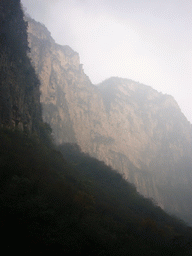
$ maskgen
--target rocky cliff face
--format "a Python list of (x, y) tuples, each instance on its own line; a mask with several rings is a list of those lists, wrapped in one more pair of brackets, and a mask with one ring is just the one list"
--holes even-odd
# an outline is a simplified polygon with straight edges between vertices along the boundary
[(58, 144), (66, 142), (77, 143), (82, 150), (112, 166), (125, 176), (129, 181), (135, 184), (139, 192), (148, 197), (153, 198), (161, 207), (190, 221), (191, 201), (190, 197), (192, 176), (191, 168), (192, 138), (192, 127), (180, 110), (174, 99), (170, 96), (159, 93), (150, 87), (127, 79), (113, 77), (96, 86), (92, 84), (89, 78), (85, 75), (79, 60), (79, 55), (68, 46), (61, 46), (56, 44), (47, 30), (43, 25), (29, 18), (28, 34), (31, 50), (31, 57), (41, 82), (41, 98), (44, 120), (51, 124), (55, 140)]
[(30, 60), (27, 56), (28, 49), (27, 32), (27, 25), (23, 18), (24, 15), (21, 9), (20, 1), (8, 1), (2, 0), (0, 3), (0, 126), (3, 127), (16, 128), (28, 131), (38, 130), (39, 121), (42, 121), (41, 112), (40, 98), (39, 85), (40, 83), (31, 64)]

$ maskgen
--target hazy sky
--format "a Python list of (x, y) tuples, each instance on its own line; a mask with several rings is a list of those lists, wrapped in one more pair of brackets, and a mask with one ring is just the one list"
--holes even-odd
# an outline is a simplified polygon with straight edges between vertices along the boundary
[(144, 84), (149, 85), (160, 92), (166, 93), (174, 96), (182, 111), (192, 124), (192, 0), (82, 0), (21, 0), (27, 11), (34, 19), (43, 23), (48, 29), (57, 43), (64, 45), (68, 45), (74, 50), (78, 52), (86, 74), (90, 77), (91, 81), (96, 84), (112, 76), (117, 76), (131, 79)]

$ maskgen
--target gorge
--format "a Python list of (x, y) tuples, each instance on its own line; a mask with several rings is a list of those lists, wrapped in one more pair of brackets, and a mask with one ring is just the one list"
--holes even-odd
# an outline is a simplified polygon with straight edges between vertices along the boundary
[[(191, 125), (182, 114), (177, 104), (171, 96), (163, 95), (146, 86), (127, 79), (113, 77), (96, 86), (89, 79), (84, 73), (77, 54), (68, 46), (56, 45), (45, 27), (28, 17), (29, 23), (25, 19), (20, 0), (1, 0), (0, 5), (0, 214), (1, 218), (0, 227), (3, 235), (1, 239), (2, 251), (12, 254), (17, 252), (21, 255), (32, 254), (76, 255), (111, 256), (138, 255), (191, 256), (192, 240), (192, 228), (179, 218), (166, 213), (161, 207), (173, 212), (190, 223), (190, 185), (191, 177), (190, 146), (191, 140), (190, 133)], [(155, 198), (156, 204), (149, 197)]]

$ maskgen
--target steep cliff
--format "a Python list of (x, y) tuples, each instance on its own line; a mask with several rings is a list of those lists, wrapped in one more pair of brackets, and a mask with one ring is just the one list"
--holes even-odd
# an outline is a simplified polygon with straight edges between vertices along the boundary
[(82, 150), (110, 165), (124, 175), (127, 179), (135, 184), (139, 192), (148, 197), (152, 197), (161, 207), (192, 222), (189, 214), (192, 209), (191, 198), (192, 165), (190, 159), (192, 151), (192, 127), (183, 114), (175, 100), (170, 96), (159, 93), (150, 87), (127, 79), (113, 77), (96, 86), (92, 84), (89, 78), (85, 75), (79, 60), (79, 55), (68, 46), (61, 46), (55, 43), (45, 26), (29, 18), (28, 36), (31, 49), (31, 57), (41, 82), (41, 100), (43, 107), (43, 119), (52, 126), (55, 141), (59, 144), (66, 142), (77, 143)]
[(40, 83), (31, 64), (30, 60), (27, 56), (28, 51), (27, 30), (27, 25), (23, 18), (24, 16), (20, 5), (20, 1), (8, 1), (2, 0), (0, 3), (0, 125), (5, 127), (14, 128), (18, 127), (19, 129), (29, 131), (38, 130), (39, 122), (42, 121), (41, 113), (39, 83)]

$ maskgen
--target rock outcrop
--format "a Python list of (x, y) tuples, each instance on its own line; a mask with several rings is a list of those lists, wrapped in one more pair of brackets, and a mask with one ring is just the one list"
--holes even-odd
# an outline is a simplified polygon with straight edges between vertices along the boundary
[(16, 128), (30, 132), (33, 131), (38, 131), (39, 126), (39, 122), (42, 122), (39, 87), (40, 83), (32, 66), (29, 58), (27, 55), (28, 50), (27, 29), (27, 25), (24, 19), (24, 15), (20, 5), (20, 1), (8, 1), (2, 0), (0, 3), (0, 126), (14, 129)]
[(68, 46), (61, 46), (55, 43), (45, 26), (29, 18), (28, 36), (31, 49), (31, 58), (41, 81), (41, 100), (43, 108), (43, 119), (52, 126), (55, 141), (59, 144), (69, 142), (78, 144), (83, 151), (103, 161), (123, 174), (126, 179), (135, 184), (139, 192), (146, 196), (154, 199), (164, 209), (192, 222), (190, 215), (192, 209), (191, 198), (192, 165), (191, 161), (192, 145), (192, 127), (180, 109), (173, 97), (160, 93), (148, 86), (126, 79), (114, 77), (107, 80), (96, 86), (92, 84), (84, 72), (77, 53)]

